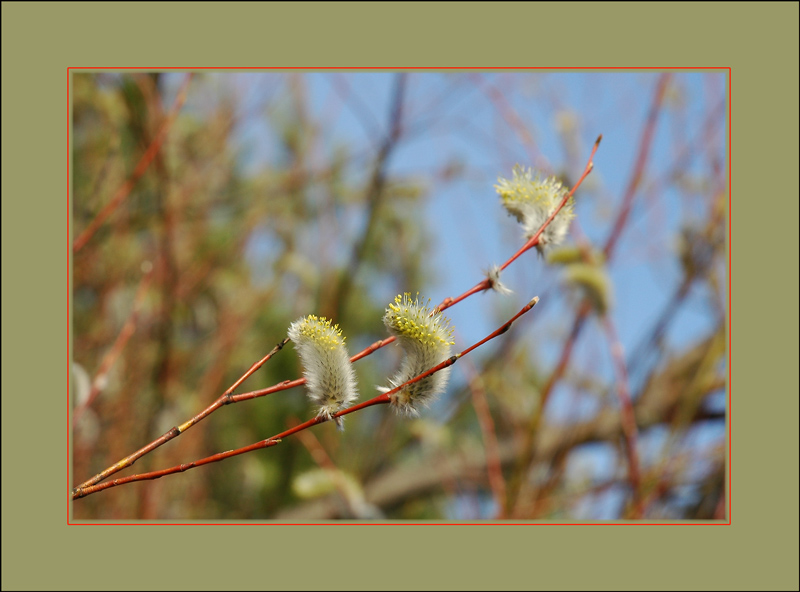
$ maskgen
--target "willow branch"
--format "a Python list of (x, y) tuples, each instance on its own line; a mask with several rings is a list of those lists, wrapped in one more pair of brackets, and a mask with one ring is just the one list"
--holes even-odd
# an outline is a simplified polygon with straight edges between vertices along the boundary
[[(106, 489), (137, 481), (152, 480), (171, 474), (177, 473), (256, 450), (273, 446), (279, 444), (283, 439), (328, 420), (325, 416), (319, 415), (311, 419), (273, 436), (245, 447), (220, 453), (191, 462), (156, 471), (134, 475), (88, 486), (80, 486), (73, 490), (72, 499), (78, 499)], [(485, 338), (406, 382), (369, 400), (340, 411), (334, 414), (333, 418), (341, 417), (372, 406), (391, 403), (391, 396), (404, 388), (452, 365), (459, 359), (489, 341), (505, 333), (517, 319), (535, 306), (539, 299), (535, 297), (506, 323)]]
[(641, 518), (643, 510), (641, 491), (640, 465), (637, 446), (638, 432), (634, 410), (630, 394), (628, 378), (623, 348), (617, 335), (613, 322), (606, 316), (603, 323), (609, 342), (617, 380), (617, 390), (621, 411), (621, 423), (629, 471), (629, 480), (633, 495), (632, 518), (636, 519)]
[(669, 73), (664, 73), (658, 80), (652, 105), (648, 113), (641, 139), (634, 168), (624, 195), (621, 208), (613, 226), (604, 248), (605, 259), (609, 260), (625, 225), (632, 207), (633, 199), (636, 194), (644, 174), (653, 140), (657, 119), (660, 112), (670, 75)]
[(282, 348), (290, 340), (286, 338), (280, 342), (265, 356), (253, 365), (215, 401), (205, 409), (183, 424), (172, 428), (159, 438), (144, 447), (129, 455), (90, 479), (80, 484), (74, 489), (73, 493), (94, 485), (102, 481), (111, 475), (134, 464), (138, 459), (178, 436), (221, 407), (232, 402), (232, 392)]
[[(599, 135), (595, 142), (584, 170), (582, 174), (576, 183), (562, 199), (558, 206), (537, 231), (519, 250), (500, 266), (501, 272), (505, 269), (525, 252), (538, 245), (542, 234), (568, 201), (575, 193), (594, 167), (593, 159), (602, 139), (602, 135)], [(489, 279), (485, 278), (473, 287), (462, 294), (454, 298), (446, 298), (437, 308), (438, 311), (442, 311), (476, 293), (490, 289), (492, 285)]]
[[(76, 487), (76, 490), (96, 484), (113, 474), (132, 465), (135, 461), (182, 433), (224, 405), (262, 397), (303, 385), (307, 380), (303, 378), (283, 381), (267, 388), (234, 395), (233, 391), (277, 350), (274, 350), (252, 368), (218, 399), (194, 418), (179, 427), (174, 427), (159, 438)], [(578, 181), (566, 195), (550, 217), (548, 217), (536, 233), (513, 255), (501, 266), (503, 270), (525, 252), (538, 245), (540, 236), (593, 169), (593, 159), (602, 138), (600, 134), (594, 145), (583, 173)], [(447, 297), (431, 313), (440, 312), (477, 293), (490, 289), (491, 285), (489, 279), (485, 279), (455, 298)], [(392, 336), (375, 342), (350, 358), (351, 364), (394, 342), (396, 337)]]
[(465, 368), (468, 375), (468, 387), (472, 397), (472, 401), (482, 434), (486, 453), (486, 465), (488, 481), (497, 507), (496, 519), (503, 519), (505, 514), (506, 486), (502, 471), (497, 436), (493, 419), (489, 407), (485, 390), (482, 385), (480, 377), (471, 364), (466, 364)]

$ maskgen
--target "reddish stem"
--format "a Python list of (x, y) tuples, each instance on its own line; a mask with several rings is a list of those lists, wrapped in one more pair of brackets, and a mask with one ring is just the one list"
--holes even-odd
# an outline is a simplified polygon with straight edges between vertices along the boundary
[(180, 426), (174, 427), (159, 438), (135, 452), (129, 455), (90, 479), (77, 486), (72, 492), (79, 491), (96, 484), (117, 472), (134, 464), (138, 459), (159, 447), (170, 440), (176, 437), (209, 415), (221, 406), (232, 402), (231, 392), (257, 370), (286, 344), (290, 340), (286, 338), (275, 346), (266, 356), (257, 362), (219, 397), (215, 402), (191, 419)]
[[(602, 139), (602, 135), (599, 135), (595, 142), (584, 170), (577, 182), (563, 198), (558, 206), (537, 231), (521, 248), (504, 263), (500, 267), (501, 271), (505, 269), (525, 252), (538, 245), (542, 234), (593, 169), (593, 159)], [(454, 298), (449, 297), (436, 307), (435, 311), (442, 311), (476, 293), (490, 289), (492, 284), (487, 277), (473, 287), (462, 294)]]
[[(506, 122), (518, 135), (523, 144), (527, 147), (529, 155), (533, 164), (540, 169), (548, 166), (538, 149), (530, 132), (520, 116), (509, 102), (501, 91), (494, 86), (487, 83), (485, 87), (490, 100)], [(477, 74), (473, 77), (479, 84), (482, 79), (482, 75)]]
[(622, 205), (604, 249), (606, 260), (610, 259), (619, 237), (626, 223), (632, 207), (633, 199), (637, 191), (642, 178), (649, 155), (655, 130), (655, 125), (660, 111), (670, 74), (665, 72), (659, 79), (657, 85), (653, 102), (649, 111), (640, 143), (634, 168), (622, 201)]
[(268, 439), (258, 442), (246, 447), (217, 454), (188, 463), (174, 466), (163, 470), (133, 475), (127, 477), (116, 479), (99, 484), (86, 487), (80, 486), (73, 491), (73, 500), (113, 487), (136, 481), (157, 479), (163, 476), (185, 471), (193, 468), (220, 461), (230, 457), (239, 455), (250, 451), (277, 445), (281, 440)]
[(498, 509), (496, 518), (501, 519), (505, 517), (506, 484), (503, 476), (498, 442), (493, 419), (489, 407), (485, 391), (481, 384), (479, 376), (470, 363), (464, 367), (469, 375), (469, 386), (472, 396), (473, 405), (482, 434), (486, 451), (486, 464), (489, 484)]
[(640, 466), (637, 448), (638, 432), (635, 416), (630, 394), (628, 377), (623, 350), (612, 321), (607, 316), (602, 320), (610, 344), (612, 357), (617, 377), (617, 391), (622, 413), (621, 420), (625, 445), (625, 449), (629, 467), (629, 480), (633, 494), (632, 518), (636, 519), (641, 518), (643, 510), (641, 492)]

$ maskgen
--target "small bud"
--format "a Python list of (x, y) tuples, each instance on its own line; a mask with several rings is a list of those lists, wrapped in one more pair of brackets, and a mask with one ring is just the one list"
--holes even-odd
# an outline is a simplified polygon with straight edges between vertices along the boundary
[[(433, 309), (419, 302), (418, 295), (412, 302), (409, 292), (396, 297), (393, 303), (389, 305), (384, 316), (384, 323), (403, 349), (405, 354), (400, 370), (394, 377), (389, 380), (391, 387), (379, 387), (380, 392), (386, 392), (425, 372), (450, 357), (453, 330), (450, 326), (448, 319), (439, 312), (432, 314)], [(409, 385), (392, 395), (391, 404), (398, 413), (413, 416), (418, 415), (420, 407), (428, 405), (436, 396), (445, 390), (451, 368), (447, 368)]]
[(292, 323), (288, 331), (288, 336), (295, 344), (304, 367), (304, 374), (309, 397), (314, 403), (319, 405), (318, 415), (328, 420), (334, 419), (341, 428), (341, 418), (333, 418), (334, 413), (349, 406), (357, 397), (355, 376), (339, 325), (332, 325), (330, 320), (310, 315)]
[(500, 278), (501, 270), (499, 266), (494, 263), (486, 273), (487, 279), (489, 283), (489, 287), (500, 294), (505, 295), (511, 294), (513, 290), (511, 290), (501, 283)]

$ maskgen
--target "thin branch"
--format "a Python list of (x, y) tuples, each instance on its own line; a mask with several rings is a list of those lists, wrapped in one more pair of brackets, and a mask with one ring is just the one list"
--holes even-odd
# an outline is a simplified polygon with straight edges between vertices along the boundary
[[(532, 162), (537, 169), (549, 168), (549, 164), (538, 149), (531, 133), (520, 116), (509, 102), (501, 91), (489, 82), (485, 82), (485, 88), (483, 90), (506, 123), (519, 137), (520, 141), (524, 144), (527, 149)], [(473, 79), (478, 84), (485, 80), (481, 74), (474, 74)]]
[[(199, 460), (157, 471), (133, 475), (127, 477), (88, 486), (80, 486), (74, 489), (72, 495), (73, 500), (90, 495), (102, 490), (137, 481), (157, 479), (164, 476), (184, 471), (245, 453), (279, 444), (283, 439), (328, 420), (325, 416), (319, 415), (307, 421), (269, 438), (241, 448), (213, 455)], [(390, 403), (392, 395), (404, 388), (448, 367), (453, 365), (457, 360), (489, 341), (505, 333), (518, 318), (533, 308), (538, 301), (539, 297), (535, 297), (506, 323), (485, 338), (406, 382), (369, 400), (340, 411), (334, 414), (332, 418), (338, 418), (375, 405)]]
[(540, 392), (538, 404), (529, 421), (524, 433), (522, 451), (515, 468), (515, 476), (511, 481), (509, 490), (510, 496), (508, 502), (510, 515), (516, 515), (515, 507), (520, 507), (523, 488), (523, 475), (527, 474), (527, 469), (534, 461), (536, 453), (535, 440), (540, 430), (546, 404), (553, 389), (564, 373), (571, 357), (574, 345), (583, 327), (590, 307), (585, 302), (576, 315), (570, 334), (565, 342), (555, 368)]
[[(525, 252), (538, 245), (542, 234), (589, 174), (594, 169), (593, 159), (602, 139), (602, 135), (599, 135), (594, 144), (585, 168), (581, 176), (576, 183), (564, 197), (558, 206), (537, 231), (519, 250), (500, 266), (501, 271), (505, 269)], [(447, 298), (438, 306), (436, 310), (441, 311), (465, 299), (475, 293), (487, 290), (491, 288), (491, 284), (490, 279), (486, 278), (462, 294), (454, 298)]]
[(87, 408), (91, 406), (97, 397), (102, 391), (107, 383), (107, 377), (128, 341), (135, 331), (142, 301), (154, 277), (152, 266), (141, 278), (130, 313), (112, 346), (102, 359), (86, 400), (75, 408), (74, 412), (73, 421), (77, 422)]
[(193, 73), (189, 73), (178, 93), (169, 114), (151, 143), (140, 159), (129, 179), (119, 188), (112, 199), (102, 209), (73, 243), (73, 251), (76, 253), (90, 240), (97, 230), (126, 199), (135, 185), (148, 168), (161, 147), (177, 117), (179, 112), (186, 100), (188, 87)]
[(111, 466), (78, 486), (73, 490), (73, 494), (83, 489), (94, 485), (102, 481), (111, 475), (134, 464), (138, 459), (159, 447), (170, 440), (178, 436), (219, 408), (231, 402), (231, 393), (275, 354), (290, 340), (286, 338), (279, 343), (264, 357), (253, 365), (211, 405), (180, 426), (174, 427), (159, 438)]
[(623, 198), (621, 208), (613, 226), (604, 248), (606, 259), (610, 259), (619, 237), (625, 225), (631, 209), (634, 197), (642, 180), (652, 144), (657, 119), (660, 112), (670, 75), (669, 73), (663, 73), (657, 83), (654, 99), (648, 114), (639, 147), (638, 154), (633, 171)]
[(635, 416), (630, 394), (624, 352), (612, 321), (607, 315), (603, 320), (603, 324), (609, 343), (617, 380), (617, 391), (621, 409), (621, 423), (625, 445), (625, 449), (629, 467), (629, 480), (633, 494), (632, 518), (636, 519), (641, 518), (643, 509), (642, 502), (641, 487), (640, 466), (637, 447), (638, 433)]
[(485, 390), (482, 385), (480, 377), (472, 365), (468, 363), (464, 365), (468, 376), (468, 386), (472, 396), (472, 400), (484, 442), (486, 453), (486, 466), (488, 479), (497, 508), (497, 520), (505, 517), (506, 484), (503, 476), (496, 431), (487, 400)]

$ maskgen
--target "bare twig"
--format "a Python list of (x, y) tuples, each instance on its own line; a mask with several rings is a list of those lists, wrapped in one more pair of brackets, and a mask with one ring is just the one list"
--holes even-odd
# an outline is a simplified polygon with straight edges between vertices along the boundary
[(617, 377), (617, 392), (621, 408), (622, 428), (629, 468), (629, 480), (633, 496), (632, 518), (636, 519), (641, 518), (643, 509), (642, 503), (640, 469), (637, 446), (638, 434), (635, 416), (630, 394), (624, 352), (612, 322), (607, 316), (603, 318), (603, 323), (609, 343)]
[(657, 83), (654, 99), (646, 120), (633, 171), (624, 194), (621, 207), (604, 248), (605, 259), (610, 259), (622, 230), (625, 225), (631, 209), (634, 197), (642, 180), (652, 144), (656, 124), (670, 77), (670, 73), (663, 73)]
[(464, 367), (468, 375), (468, 384), (476, 414), (483, 438), (486, 451), (486, 466), (489, 482), (497, 507), (497, 519), (503, 519), (505, 514), (506, 487), (501, 465), (497, 437), (494, 424), (480, 377), (471, 364), (467, 363)]

